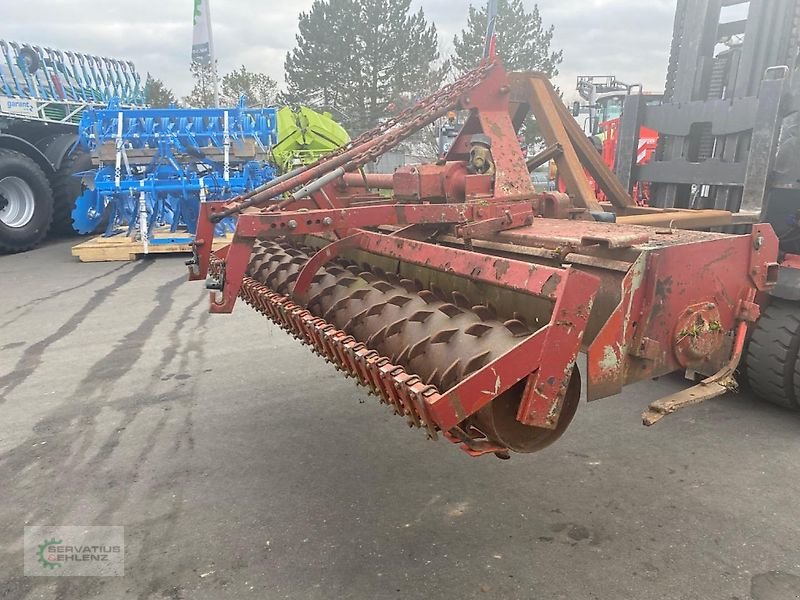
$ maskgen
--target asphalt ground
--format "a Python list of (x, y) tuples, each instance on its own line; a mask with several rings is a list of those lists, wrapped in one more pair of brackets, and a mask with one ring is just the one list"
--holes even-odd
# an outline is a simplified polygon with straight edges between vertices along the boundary
[[(797, 600), (800, 591), (800, 416), (759, 402), (743, 392), (687, 409), (646, 430), (639, 415), (650, 401), (684, 385), (674, 376), (634, 386), (618, 397), (583, 405), (563, 440), (542, 453), (505, 460), (470, 458), (447, 442), (430, 442), (308, 350), (241, 303), (232, 316), (208, 315), (204, 286), (185, 282), (183, 257), (123, 263), (81, 264), (71, 257), (67, 240), (21, 255), (0, 258), (0, 598), (279, 599), (418, 599), (461, 598), (604, 600)], [(120, 525), (125, 527), (125, 577), (23, 577), (23, 528), (27, 525)]]

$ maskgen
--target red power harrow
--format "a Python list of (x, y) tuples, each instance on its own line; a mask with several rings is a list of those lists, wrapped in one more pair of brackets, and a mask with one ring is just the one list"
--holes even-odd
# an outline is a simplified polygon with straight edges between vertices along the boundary
[[(411, 425), (424, 428), (432, 439), (441, 434), (473, 455), (538, 451), (559, 438), (574, 416), (582, 388), (576, 361), (581, 350), (587, 354), (586, 387), (589, 401), (617, 394), (628, 384), (683, 369), (705, 376), (701, 383), (683, 393), (654, 402), (644, 417), (648, 425), (678, 408), (730, 390), (749, 324), (760, 316), (755, 297), (775, 283), (778, 242), (770, 226), (757, 225), (749, 235), (736, 236), (673, 229), (672, 224), (708, 218), (704, 213), (637, 209), (564, 109), (548, 81), (537, 73), (508, 74), (493, 60), (312, 165), (289, 173), (246, 196), (202, 206), (189, 278), (207, 280), (213, 313), (230, 313), (238, 296), (369, 389)], [(391, 175), (367, 175), (360, 168), (453, 109), (470, 113), (445, 162), (400, 167)], [(517, 129), (532, 110), (549, 146), (538, 160), (525, 162), (517, 142)], [(535, 193), (528, 170), (554, 157), (570, 195)], [(233, 213), (239, 216), (232, 244), (212, 254), (213, 223)], [(612, 203), (600, 205), (587, 185), (588, 170)]]

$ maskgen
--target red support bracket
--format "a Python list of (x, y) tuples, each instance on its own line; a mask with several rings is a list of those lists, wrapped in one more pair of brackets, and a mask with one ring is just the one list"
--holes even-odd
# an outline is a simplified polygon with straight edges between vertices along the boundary
[(249, 264), (254, 242), (253, 238), (240, 236), (237, 232), (229, 246), (225, 248), (225, 257), (217, 273), (207, 278), (206, 287), (210, 290), (210, 313), (231, 313), (241, 288), (242, 282)]
[(529, 395), (523, 398), (518, 419), (526, 424), (552, 428), (556, 426), (565, 390), (572, 372), (594, 298), (601, 282), (596, 277), (570, 269), (565, 271), (563, 282), (558, 289), (565, 294), (565, 301), (556, 303), (558, 310), (553, 312), (550, 323), (492, 362), (468, 377), (444, 394), (432, 394), (425, 399), (430, 415), (442, 430), (448, 431), (525, 378), (540, 370), (545, 377), (535, 389), (536, 395)]
[(568, 270), (568, 274), (561, 284), (551, 320), (545, 329), (544, 351), (538, 360), (539, 366), (535, 373), (530, 375), (517, 415), (517, 420), (526, 425), (549, 429), (556, 428), (571, 376), (599, 287), (599, 280), (595, 277), (579, 271)]
[(505, 210), (503, 215), (498, 217), (487, 219), (456, 227), (456, 235), (465, 239), (470, 239), (489, 236), (496, 233), (506, 230), (530, 225), (533, 221), (534, 217), (532, 205), (525, 203), (519, 203), (519, 205), (511, 207)]
[(777, 282), (779, 269), (779, 264), (773, 260), (778, 254), (778, 240), (770, 224), (758, 224), (753, 226), (751, 234), (752, 246), (750, 266), (750, 274), (754, 284), (759, 291), (765, 291), (773, 288)]
[(208, 274), (209, 263), (212, 250), (215, 227), (214, 223), (210, 219), (212, 213), (211, 209), (213, 205), (224, 205), (224, 202), (212, 202), (208, 201), (200, 203), (200, 207), (194, 242), (192, 246), (193, 257), (186, 263), (189, 270), (189, 281), (201, 280), (205, 280)]
[(479, 202), (436, 204), (385, 204), (336, 209), (324, 209), (305, 211), (284, 211), (245, 213), (239, 216), (236, 233), (244, 236), (261, 238), (296, 235), (327, 233), (381, 225), (438, 224), (458, 224), (497, 218), (505, 218), (508, 212), (523, 225), (525, 212), (532, 215), (531, 202), (515, 201), (511, 202)]
[(625, 382), (626, 371), (629, 360), (629, 353), (635, 332), (633, 323), (639, 320), (647, 293), (645, 275), (650, 267), (648, 254), (642, 254), (635, 262), (622, 281), (620, 301), (590, 345), (587, 352), (587, 398), (592, 401), (620, 393)]

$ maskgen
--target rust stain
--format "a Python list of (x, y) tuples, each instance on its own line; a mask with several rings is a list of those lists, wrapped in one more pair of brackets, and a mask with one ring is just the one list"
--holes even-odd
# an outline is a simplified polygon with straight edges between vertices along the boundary
[(459, 422), (463, 421), (466, 417), (462, 403), (460, 398), (457, 393), (452, 390), (448, 396), (450, 400), (451, 407), (455, 414)]
[(544, 295), (549, 297), (554, 295), (559, 286), (561, 282), (561, 276), (557, 273), (553, 273), (544, 284), (542, 287), (542, 292)]
[(664, 279), (656, 281), (656, 295), (666, 300), (667, 296), (672, 293), (672, 288), (673, 280), (672, 276), (669, 276)]
[(509, 270), (510, 264), (508, 260), (498, 259), (494, 264), (495, 271), (495, 275), (497, 280), (501, 280)]

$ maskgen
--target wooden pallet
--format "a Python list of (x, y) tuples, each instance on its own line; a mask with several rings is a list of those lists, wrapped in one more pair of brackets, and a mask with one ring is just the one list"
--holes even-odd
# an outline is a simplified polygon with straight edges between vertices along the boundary
[[(132, 261), (147, 255), (168, 255), (178, 253), (188, 253), (192, 252), (190, 237), (186, 232), (178, 232), (172, 233), (167, 230), (157, 230), (154, 235), (154, 240), (149, 243), (147, 253), (141, 241), (135, 240), (122, 234), (109, 237), (98, 236), (73, 246), (70, 252), (82, 262), (123, 261)], [(215, 237), (212, 248), (215, 250), (231, 242), (232, 234), (225, 237)]]

